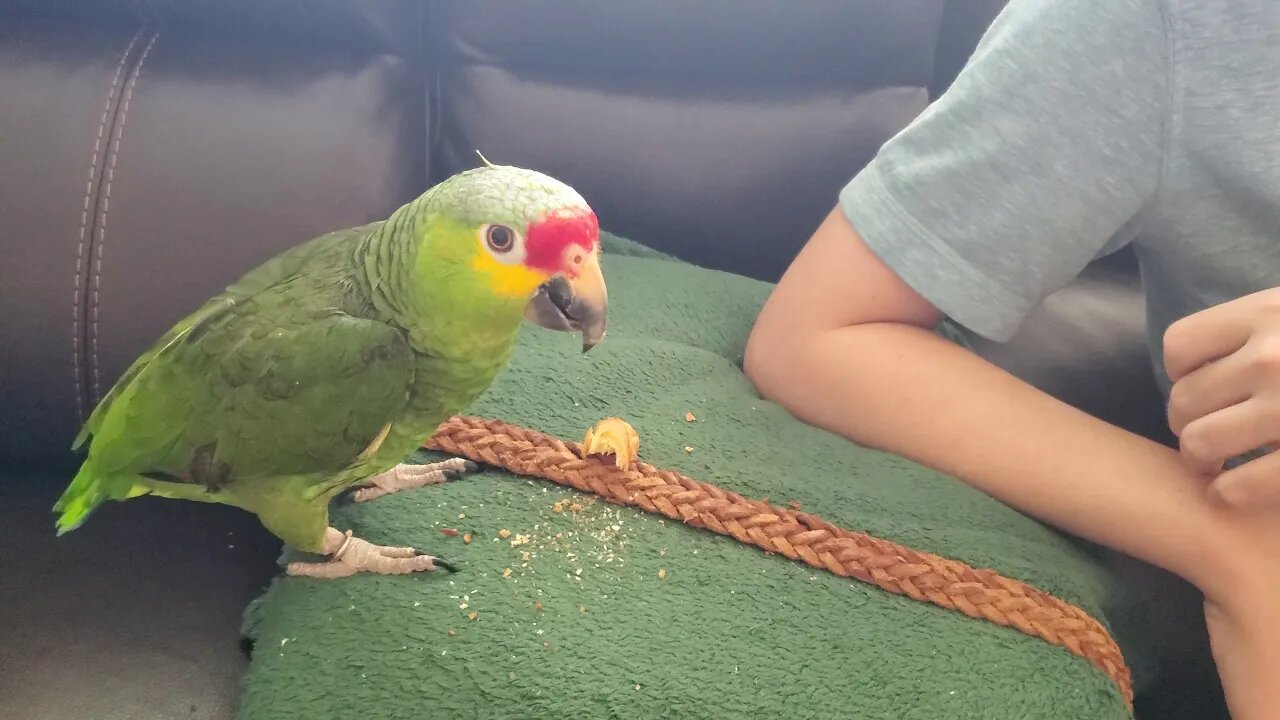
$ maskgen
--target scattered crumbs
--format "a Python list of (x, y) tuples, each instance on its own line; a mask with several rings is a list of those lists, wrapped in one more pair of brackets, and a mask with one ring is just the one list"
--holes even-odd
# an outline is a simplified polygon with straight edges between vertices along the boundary
[(466, 516), (465, 513), (461, 513), (457, 516), (458, 518), (459, 519), (465, 519)]
[(515, 538), (511, 542), (511, 546), (514, 547), (528, 543), (530, 540), (529, 536), (524, 534), (517, 534)]
[(464, 610), (468, 608), (468, 603), (463, 602), (459, 605), (459, 609)]
[(666, 575), (666, 573), (665, 569), (659, 569), (658, 574), (658, 578), (661, 579), (665, 579)]
[(454, 528), (446, 527), (441, 529), (442, 534), (449, 537), (453, 537), (458, 535), (458, 530)]
[(499, 530), (498, 535), (500, 538), (505, 539), (511, 536), (511, 533), (508, 529), (504, 528)]
[(521, 551), (521, 561), (528, 561), (531, 559), (531, 555), (529, 551)]
[(685, 417), (686, 422), (693, 422), (697, 419), (692, 412), (686, 412)]
[(559, 500), (552, 505), (553, 512), (562, 513), (565, 507), (566, 500)]
[(469, 533), (467, 533), (463, 535), (463, 540), (465, 544), (470, 544), (472, 541), (472, 535)]
[(683, 450), (687, 453), (692, 453), (692, 452), (694, 448), (691, 446), (685, 446)]
[(447, 632), (448, 636), (453, 637), (455, 637), (457, 634), (456, 630), (450, 628)]
[(512, 572), (512, 568), (508, 567), (503, 570), (502, 577), (507, 578), (511, 576)]
[(468, 619), (472, 621), (476, 621), (478, 618), (478, 613), (474, 611), (473, 611), (467, 614)]
[(575, 502), (570, 505), (570, 510), (575, 513), (583, 511), (583, 504)]

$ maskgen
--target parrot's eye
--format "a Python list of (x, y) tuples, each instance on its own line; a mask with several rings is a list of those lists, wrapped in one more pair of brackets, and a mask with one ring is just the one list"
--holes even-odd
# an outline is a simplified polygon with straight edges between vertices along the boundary
[(505, 226), (495, 224), (488, 227), (486, 233), (486, 240), (489, 248), (498, 253), (507, 253), (515, 246), (515, 233), (509, 228)]

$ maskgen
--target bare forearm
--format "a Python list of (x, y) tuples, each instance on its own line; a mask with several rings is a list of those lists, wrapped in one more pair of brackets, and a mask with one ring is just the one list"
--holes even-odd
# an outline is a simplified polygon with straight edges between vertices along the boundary
[(1203, 482), (1187, 471), (1174, 451), (1093, 418), (1049, 396), (927, 330), (897, 323), (870, 323), (812, 335), (787, 351), (786, 376), (763, 372), (762, 389), (799, 418), (863, 444), (906, 457), (959, 478), (999, 500), (1072, 533), (1159, 565), (1203, 587), (1222, 569), (1213, 542), (1227, 525), (1226, 512), (1210, 502), (1203, 490)]

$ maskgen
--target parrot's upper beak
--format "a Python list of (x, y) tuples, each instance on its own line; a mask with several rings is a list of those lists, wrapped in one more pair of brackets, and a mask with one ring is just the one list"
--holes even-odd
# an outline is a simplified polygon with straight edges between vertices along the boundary
[(604, 338), (607, 318), (607, 291), (596, 253), (585, 255), (575, 278), (561, 272), (539, 287), (524, 311), (525, 318), (545, 328), (561, 331), (581, 331), (583, 341), (583, 353), (587, 352)]

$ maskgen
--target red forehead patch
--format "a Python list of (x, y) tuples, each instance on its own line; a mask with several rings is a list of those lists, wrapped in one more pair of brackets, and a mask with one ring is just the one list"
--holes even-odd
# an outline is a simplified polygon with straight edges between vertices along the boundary
[(570, 245), (575, 244), (590, 252), (593, 248), (598, 236), (599, 227), (596, 215), (591, 210), (561, 210), (552, 213), (529, 227), (525, 245), (525, 265), (551, 273), (558, 271), (564, 256), (564, 250)]

